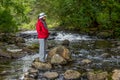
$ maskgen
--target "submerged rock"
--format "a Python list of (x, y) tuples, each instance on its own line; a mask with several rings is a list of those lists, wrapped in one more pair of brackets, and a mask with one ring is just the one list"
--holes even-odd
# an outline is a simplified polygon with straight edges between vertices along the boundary
[(0, 57), (2, 57), (10, 59), (11, 57), (10, 53), (8, 53), (0, 49)]
[(64, 78), (69, 80), (70, 78), (70, 80), (73, 79), (79, 79), (81, 75), (78, 71), (72, 70), (67, 70), (64, 74)]
[(91, 60), (87, 59), (83, 59), (81, 62), (84, 64), (88, 64), (92, 62)]
[(38, 70), (33, 68), (29, 69), (25, 74), (24, 72), (24, 80), (35, 80), (38, 76)]
[(62, 45), (68, 47), (70, 43), (70, 41), (68, 40), (64, 40), (62, 43)]
[(15, 39), (16, 43), (25, 43), (25, 40), (21, 37), (16, 37), (16, 41)]
[(8, 71), (2, 71), (0, 74), (0, 75), (5, 76), (3, 75), (8, 75), (12, 72)]
[(109, 53), (105, 53), (101, 54), (102, 59), (103, 58), (107, 58), (111, 57), (111, 54)]

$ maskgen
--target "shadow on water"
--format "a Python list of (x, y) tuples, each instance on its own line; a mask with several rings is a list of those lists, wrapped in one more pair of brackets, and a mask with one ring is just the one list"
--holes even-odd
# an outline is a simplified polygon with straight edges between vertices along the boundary
[[(72, 56), (73, 62), (69, 63), (70, 64), (63, 66), (65, 67), (57, 67), (52, 71), (56, 71), (60, 73), (64, 72), (65, 70), (72, 69), (77, 70), (83, 72), (88, 71), (93, 69), (96, 70), (101, 70), (110, 71), (115, 68), (119, 68), (120, 66), (120, 55), (114, 50), (116, 47), (112, 41), (113, 40), (109, 40), (97, 39), (96, 37), (86, 36), (88, 35), (83, 35), (72, 33), (57, 32), (56, 35), (49, 36), (52, 37), (52, 40), (48, 40), (48, 44), (50, 44), (59, 45), (62, 41), (66, 39), (70, 41), (70, 45), (69, 48), (71, 52)], [(6, 79), (16, 79), (20, 78), (23, 74), (25, 72), (28, 70), (31, 64), (31, 63), (34, 59), (40, 55), (36, 54), (34, 55), (29, 55), (15, 61), (13, 61), (8, 64), (2, 64), (4, 65), (3, 68), (1, 63), (0, 66), (0, 71), (9, 70), (11, 74), (8, 76), (9, 75), (4, 76), (8, 78)], [(39, 41), (37, 40), (36, 36), (36, 32), (34, 31), (23, 32), (22, 35), (24, 35), (25, 41), (26, 39), (27, 44), (35, 43)], [(87, 64), (82, 62), (84, 59), (88, 59), (92, 62)], [(4, 66), (8, 66), (8, 68), (4, 68)], [(27, 37), (27, 38), (25, 37), (26, 35)]]

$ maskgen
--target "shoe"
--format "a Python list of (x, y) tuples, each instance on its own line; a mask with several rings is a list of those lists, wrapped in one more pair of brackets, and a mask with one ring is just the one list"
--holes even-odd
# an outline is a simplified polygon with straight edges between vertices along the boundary
[(44, 63), (47, 61), (45, 60), (39, 60)]

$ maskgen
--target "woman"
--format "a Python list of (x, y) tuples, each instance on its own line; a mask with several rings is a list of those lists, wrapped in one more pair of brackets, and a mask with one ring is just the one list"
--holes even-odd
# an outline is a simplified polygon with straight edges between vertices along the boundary
[(38, 36), (39, 42), (39, 46), (40, 44), (39, 49), (39, 54), (40, 54), (39, 58), (41, 62), (45, 62), (46, 54), (46, 39), (48, 38), (49, 34), (49, 33), (45, 20), (46, 22), (46, 17), (45, 13), (40, 13), (38, 17), (38, 20), (36, 24), (36, 28)]

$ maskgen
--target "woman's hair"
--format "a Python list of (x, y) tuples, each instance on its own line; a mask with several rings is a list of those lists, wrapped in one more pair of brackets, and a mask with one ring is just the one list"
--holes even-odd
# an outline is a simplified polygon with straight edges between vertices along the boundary
[(39, 15), (38, 18), (39, 20)]

